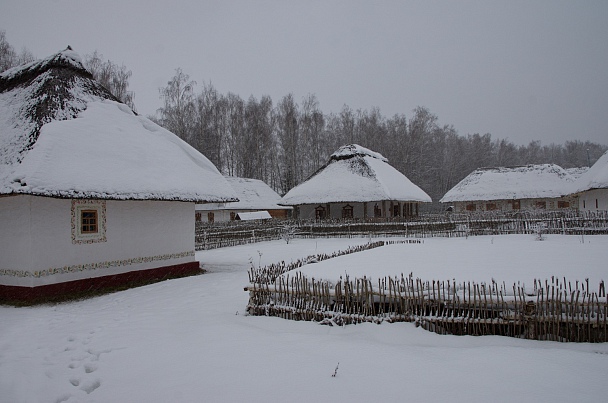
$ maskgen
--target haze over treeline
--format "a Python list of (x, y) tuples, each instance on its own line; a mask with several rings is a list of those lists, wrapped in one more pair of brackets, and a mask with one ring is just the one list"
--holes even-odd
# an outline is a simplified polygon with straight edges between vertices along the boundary
[[(574, 140), (559, 144), (545, 144), (533, 139), (526, 145), (517, 145), (506, 139), (494, 139), (490, 133), (461, 135), (452, 125), (443, 123), (427, 108), (420, 106), (408, 113), (384, 116), (379, 108), (353, 110), (345, 104), (339, 113), (324, 113), (316, 96), (312, 93), (298, 101), (291, 93), (274, 102), (269, 96), (242, 98), (234, 93), (220, 94), (211, 83), (203, 83), (199, 89), (196, 82), (179, 68), (158, 93), (164, 104), (151, 119), (176, 134), (210, 159), (223, 174), (262, 180), (282, 194), (303, 181), (326, 163), (330, 155), (342, 145), (356, 143), (384, 155), (392, 165), (429, 194), (435, 203), (453, 186), (475, 169), (482, 167), (554, 163), (566, 168), (586, 166), (595, 162), (608, 148), (605, 144)], [(128, 89), (131, 72), (126, 66), (103, 60), (103, 56), (96, 51), (91, 55), (86, 55), (83, 61), (92, 74), (116, 96), (135, 110), (135, 94)], [(4, 32), (0, 30), (0, 71), (34, 59), (27, 49), (18, 52), (9, 45)]]
[(319, 101), (313, 93), (298, 101), (290, 93), (275, 102), (268, 96), (243, 98), (233, 93), (221, 94), (209, 83), (203, 84), (197, 92), (195, 82), (179, 68), (174, 77), (159, 92), (165, 104), (153, 118), (161, 125), (173, 132), (204, 154), (225, 174), (262, 180), (282, 194), (303, 181), (326, 163), (330, 155), (342, 145), (356, 143), (384, 155), (393, 166), (422, 188), (436, 201), (469, 173), (480, 167), (554, 163), (566, 168), (586, 166), (595, 162), (608, 147), (587, 141), (568, 141), (564, 144), (543, 145), (538, 141), (531, 140), (528, 145), (518, 146), (505, 139), (493, 139), (490, 133), (461, 135), (452, 125), (439, 123), (439, 118), (425, 107), (419, 106), (408, 115), (402, 114), (385, 117), (377, 107), (367, 110), (354, 110), (345, 105), (339, 113), (323, 114)]

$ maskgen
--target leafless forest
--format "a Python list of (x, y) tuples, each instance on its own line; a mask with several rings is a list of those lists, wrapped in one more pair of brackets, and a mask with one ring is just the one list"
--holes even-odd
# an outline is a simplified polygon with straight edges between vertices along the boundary
[(292, 94), (287, 94), (275, 103), (269, 96), (251, 97), (246, 100), (235, 94), (221, 94), (210, 84), (205, 84), (196, 92), (196, 83), (178, 68), (175, 75), (160, 92), (164, 105), (153, 118), (161, 125), (175, 133), (205, 155), (225, 174), (263, 180), (282, 194), (301, 182), (327, 162), (330, 155), (342, 145), (356, 143), (383, 154), (393, 166), (437, 200), (468, 174), (479, 167), (548, 163), (555, 163), (565, 168), (587, 166), (594, 163), (608, 147), (594, 143), (578, 141), (545, 145), (533, 140), (526, 145), (516, 145), (504, 139), (493, 139), (490, 133), (461, 135), (453, 125), (439, 123), (439, 118), (425, 107), (418, 107), (408, 115), (401, 114), (386, 118), (377, 107), (366, 110), (354, 110), (345, 105), (339, 113), (324, 113), (316, 96), (311, 93), (298, 102)]

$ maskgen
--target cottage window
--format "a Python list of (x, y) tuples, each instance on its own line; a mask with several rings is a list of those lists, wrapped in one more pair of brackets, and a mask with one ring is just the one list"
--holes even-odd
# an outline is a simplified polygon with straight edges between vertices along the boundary
[(566, 201), (558, 201), (558, 208), (568, 208), (570, 207), (570, 203)]
[(319, 206), (315, 208), (315, 219), (319, 220), (321, 219), (325, 219), (326, 217), (326, 212), (324, 207), (320, 206)]
[(489, 211), (496, 210), (497, 208), (497, 207), (496, 203), (487, 203), (486, 206), (486, 210)]
[(512, 200), (512, 209), (515, 210), (520, 210), (521, 208), (521, 204), (520, 200)]
[(236, 219), (236, 213), (234, 212), (230, 212), (230, 220), (233, 221)]
[(98, 232), (98, 221), (97, 210), (81, 210), (81, 234), (93, 234)]
[(378, 204), (375, 204), (374, 209), (374, 217), (381, 217), (382, 215), (382, 211)]
[(395, 217), (399, 217), (401, 214), (400, 204), (397, 204), (393, 206), (393, 216)]
[(202, 219), (202, 215), (199, 211), (199, 213), (195, 213), (195, 221), (200, 222)]
[(208, 212), (207, 216), (208, 222), (209, 223), (214, 223), (214, 213), (212, 212)]
[(466, 210), (469, 211), (476, 211), (476, 205), (471, 203), (466, 206)]
[(544, 201), (537, 201), (536, 204), (536, 208), (539, 209), (546, 209), (546, 202)]
[(345, 219), (352, 219), (353, 217), (353, 206), (349, 205), (347, 205), (342, 208), (342, 218)]
[(72, 200), (71, 205), (71, 215), (72, 243), (77, 244), (83, 244), (101, 242), (106, 242), (106, 202), (102, 200)]

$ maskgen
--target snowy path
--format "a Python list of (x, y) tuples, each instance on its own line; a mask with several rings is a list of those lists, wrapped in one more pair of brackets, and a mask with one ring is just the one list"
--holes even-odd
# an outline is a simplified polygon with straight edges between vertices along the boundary
[[(405, 323), (376, 325), (366, 324), (343, 327), (329, 327), (311, 323), (242, 315), (249, 296), (243, 291), (250, 259), (263, 265), (283, 259), (294, 259), (318, 252), (331, 252), (366, 240), (295, 240), (290, 246), (280, 241), (196, 253), (209, 272), (204, 275), (174, 280), (72, 303), (30, 308), (0, 307), (0, 402), (215, 402), (251, 401), (255, 402), (426, 401), (484, 402), (595, 401), (604, 399), (608, 392), (605, 376), (608, 363), (608, 344), (566, 344), (528, 341), (501, 337), (462, 337), (440, 336)], [(330, 376), (339, 362), (337, 377)], [(481, 237), (473, 242), (487, 242)]]

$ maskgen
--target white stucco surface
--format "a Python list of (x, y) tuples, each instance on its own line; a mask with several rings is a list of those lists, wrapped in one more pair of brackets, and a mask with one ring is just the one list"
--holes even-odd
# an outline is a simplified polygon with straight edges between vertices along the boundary
[(583, 211), (608, 211), (608, 188), (601, 189), (588, 190), (581, 193), (580, 192), (579, 209)]
[(0, 285), (35, 286), (109, 275), (173, 265), (194, 261), (194, 203), (186, 202), (151, 201), (106, 201), (106, 242), (81, 243), (73, 242), (71, 224), (71, 200), (25, 195), (0, 197)]

